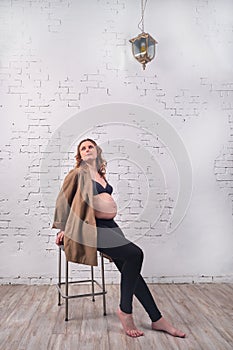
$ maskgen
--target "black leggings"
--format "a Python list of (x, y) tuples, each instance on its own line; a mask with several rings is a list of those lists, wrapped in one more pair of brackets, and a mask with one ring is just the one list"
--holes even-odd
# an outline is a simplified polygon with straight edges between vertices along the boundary
[(96, 219), (97, 231), (98, 235), (97, 236), (97, 250), (111, 257), (116, 266), (121, 273), (121, 285), (120, 308), (123, 312), (131, 314), (132, 312), (132, 307), (133, 295), (135, 295), (142, 305), (148, 314), (152, 322), (154, 322), (163, 317), (158, 309), (146, 283), (140, 273), (143, 260), (143, 252), (138, 246), (126, 239), (123, 233), (114, 220), (100, 219)]

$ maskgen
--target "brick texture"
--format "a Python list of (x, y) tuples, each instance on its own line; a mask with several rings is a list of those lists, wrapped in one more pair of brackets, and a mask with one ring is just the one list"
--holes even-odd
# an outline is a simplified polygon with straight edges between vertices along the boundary
[[(224, 195), (227, 201), (225, 209), (231, 204), (232, 208), (227, 213), (229, 223), (233, 213), (233, 88), (232, 63), (228, 55), (232, 50), (232, 20), (229, 16), (233, 7), (229, 2), (194, 0), (184, 6), (190, 16), (190, 26), (188, 30), (211, 49), (214, 62), (219, 62), (216, 77), (211, 70), (208, 52), (204, 50), (202, 59), (192, 57), (190, 50), (188, 64), (186, 57), (191, 38), (185, 35), (180, 39), (177, 26), (173, 26), (176, 47), (182, 48), (173, 78), (169, 76), (169, 65), (173, 66), (173, 60), (169, 61), (169, 35), (160, 22), (166, 11), (164, 2), (152, 3), (147, 5), (148, 28), (159, 41), (159, 49), (155, 58), (144, 71), (132, 56), (129, 40), (138, 30), (134, 16), (140, 17), (140, 9), (136, 10), (135, 1), (111, 0), (98, 0), (85, 2), (66, 0), (2, 0), (0, 4), (0, 29), (3, 34), (1, 38), (0, 64), (0, 118), (4, 121), (0, 153), (2, 190), (0, 196), (0, 245), (3, 260), (0, 283), (54, 283), (56, 279), (56, 259), (55, 232), (51, 230), (52, 212), (55, 204), (46, 199), (54, 195), (54, 188), (58, 189), (65, 175), (74, 165), (75, 144), (71, 143), (69, 151), (65, 150), (60, 137), (53, 138), (55, 130), (77, 113), (94, 106), (114, 102), (130, 103), (147, 107), (160, 113), (183, 137), (185, 145), (195, 166), (202, 157), (193, 151), (199, 141), (194, 131), (200, 128), (205, 116), (215, 108), (222, 121), (222, 135), (227, 136), (217, 140), (217, 148), (212, 163), (212, 169), (206, 166), (206, 173), (214, 182), (213, 197)], [(167, 234), (166, 229), (173, 215), (178, 191), (175, 180), (175, 168), (168, 148), (157, 135), (152, 135), (145, 115), (133, 125), (112, 129), (112, 124), (102, 124), (101, 115), (98, 124), (87, 130), (84, 136), (90, 136), (102, 144), (108, 143), (106, 156), (109, 160), (108, 179), (114, 186), (114, 195), (118, 202), (119, 210), (117, 220), (127, 236), (145, 246), (155, 245), (161, 253), (160, 258), (171, 254), (174, 259), (178, 256), (177, 246)], [(229, 268), (231, 259), (229, 251), (225, 252), (223, 247), (215, 266), (200, 261), (196, 265), (190, 262), (185, 273), (175, 266), (162, 268), (156, 266), (154, 271), (147, 265), (146, 275), (148, 280), (154, 282), (232, 281), (233, 276)], [(158, 164), (167, 169), (165, 186), (159, 187), (162, 180), (162, 171), (156, 179), (150, 166), (142, 169), (128, 158), (126, 143), (127, 135), (131, 135), (132, 140), (157, 159)], [(146, 191), (152, 191), (154, 196), (154, 209), (157, 216), (154, 222), (140, 216), (146, 205)], [(44, 189), (40, 180), (42, 175), (41, 167), (43, 160), (52, 154), (52, 159), (46, 171), (52, 174), (60, 174), (52, 176), (49, 184)], [(85, 278), (90, 274), (87, 266), (71, 266), (71, 278)], [(108, 282), (119, 283), (119, 277), (113, 264), (106, 262), (106, 276)], [(172, 234), (185, 239), (183, 248), (190, 252), (190, 244), (185, 238), (186, 228), (181, 224), (178, 231)], [(77, 133), (77, 141), (81, 136), (78, 130), (72, 130), (70, 140)], [(199, 196), (202, 190), (194, 186), (193, 196)], [(196, 218), (190, 214), (190, 226), (196, 225)], [(112, 137), (119, 138), (116, 146), (111, 146)], [(225, 242), (231, 242), (229, 225)], [(200, 223), (198, 227), (200, 234), (206, 227)], [(182, 22), (182, 14), (175, 13), (178, 21)], [(222, 256), (226, 257), (222, 266), (218, 263)], [(213, 219), (206, 209), (207, 221)], [(47, 148), (48, 143), (52, 138), (54, 142)], [(195, 173), (194, 184), (199, 183)], [(219, 232), (215, 231), (216, 242)], [(191, 68), (185, 71), (187, 63)], [(184, 263), (186, 253), (182, 253)], [(164, 248), (167, 241), (169, 248)]]

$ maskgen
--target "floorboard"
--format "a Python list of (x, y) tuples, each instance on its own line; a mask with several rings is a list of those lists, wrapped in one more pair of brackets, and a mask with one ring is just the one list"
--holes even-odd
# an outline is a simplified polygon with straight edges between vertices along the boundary
[[(136, 339), (131, 338), (125, 335), (117, 318), (116, 311), (119, 301), (119, 285), (107, 285), (107, 316), (103, 316), (102, 297), (98, 296), (94, 302), (88, 297), (69, 300), (69, 321), (65, 322), (65, 310), (64, 299), (62, 305), (58, 306), (56, 286), (0, 285), (0, 339), (1, 349), (8, 350), (104, 350), (139, 350), (143, 349), (148, 350), (152, 349), (165, 350), (227, 350), (233, 349), (233, 284), (150, 284), (149, 287), (162, 314), (178, 328), (184, 331), (187, 335), (186, 339), (175, 338), (163, 332), (158, 332), (151, 330), (150, 320), (139, 302), (135, 298), (134, 305), (135, 324), (144, 332), (144, 336)], [(81, 293), (88, 291), (89, 286), (83, 285), (78, 287)], [(73, 286), (69, 290), (75, 293), (77, 287)]]

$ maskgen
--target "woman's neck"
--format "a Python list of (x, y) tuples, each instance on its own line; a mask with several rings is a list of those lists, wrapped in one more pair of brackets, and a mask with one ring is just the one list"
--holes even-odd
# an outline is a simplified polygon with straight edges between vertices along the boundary
[(96, 166), (96, 162), (91, 163), (87, 162), (89, 163), (86, 162), (86, 163), (88, 167), (92, 178), (95, 178), (98, 173), (97, 167)]

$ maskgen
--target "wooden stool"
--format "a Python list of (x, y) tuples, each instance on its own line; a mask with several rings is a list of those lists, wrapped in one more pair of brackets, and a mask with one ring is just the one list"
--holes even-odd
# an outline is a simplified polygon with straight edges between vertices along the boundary
[[(105, 296), (107, 292), (106, 291), (105, 287), (104, 268), (104, 258), (102, 254), (103, 253), (100, 253), (101, 263), (101, 269), (102, 285), (99, 284), (94, 278), (94, 269), (92, 265), (91, 268), (91, 278), (89, 279), (77, 281), (71, 281), (69, 282), (68, 270), (69, 266), (69, 262), (65, 259), (65, 282), (61, 282), (61, 255), (62, 255), (61, 251), (63, 250), (64, 252), (64, 246), (60, 244), (59, 248), (58, 263), (58, 282), (56, 286), (58, 290), (58, 304), (60, 307), (61, 303), (61, 297), (65, 299), (65, 321), (68, 321), (68, 303), (69, 299), (91, 296), (94, 303), (95, 299), (95, 296), (103, 295), (103, 314), (105, 317), (106, 313), (106, 298)], [(91, 283), (92, 290), (91, 293), (89, 293), (70, 295), (68, 294), (69, 284), (78, 284), (81, 283)], [(95, 292), (95, 284), (97, 284), (99, 288), (100, 286), (101, 291), (99, 292)], [(65, 293), (63, 293), (62, 289), (62, 285), (65, 285)]]

